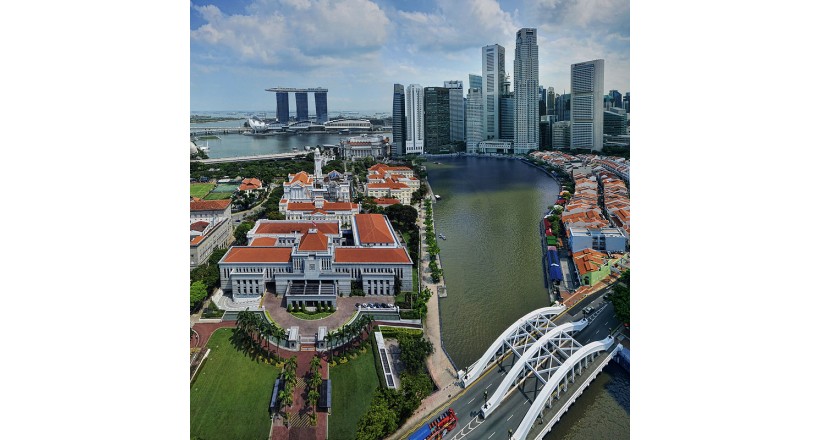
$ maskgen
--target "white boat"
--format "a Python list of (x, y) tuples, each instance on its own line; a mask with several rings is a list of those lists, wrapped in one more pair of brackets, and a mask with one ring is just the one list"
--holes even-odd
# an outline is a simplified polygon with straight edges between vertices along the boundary
[(436, 200), (440, 200), (441, 198), (441, 196), (437, 194), (435, 196)]
[(441, 239), (446, 240), (446, 236), (444, 236), (444, 235), (440, 233), (439, 236)]

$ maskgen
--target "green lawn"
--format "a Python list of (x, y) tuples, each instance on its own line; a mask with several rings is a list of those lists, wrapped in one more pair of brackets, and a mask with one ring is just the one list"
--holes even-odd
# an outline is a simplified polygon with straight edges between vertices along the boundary
[(204, 200), (215, 200), (226, 199), (230, 199), (233, 193), (221, 192), (213, 192), (215, 193), (211, 193), (204, 197)]
[(368, 349), (367, 353), (358, 355), (356, 359), (344, 364), (338, 364), (330, 369), (330, 376), (332, 384), (332, 413), (329, 418), (329, 440), (348, 440), (356, 437), (356, 425), (360, 417), (364, 415), (368, 408), (379, 383), (374, 363), (372, 349)]
[(294, 316), (301, 319), (308, 320), (316, 320), (325, 318), (331, 315), (336, 312), (317, 312), (313, 314), (304, 313), (300, 312), (289, 312)]
[(208, 343), (211, 352), (190, 389), (190, 438), (203, 440), (230, 439), (267, 439), (271, 425), (268, 411), (273, 385), (280, 370), (274, 366), (256, 362), (234, 348), (229, 339), (234, 329), (219, 329), (213, 334)]
[(201, 198), (205, 197), (216, 185), (211, 183), (190, 183), (190, 194), (192, 197)]

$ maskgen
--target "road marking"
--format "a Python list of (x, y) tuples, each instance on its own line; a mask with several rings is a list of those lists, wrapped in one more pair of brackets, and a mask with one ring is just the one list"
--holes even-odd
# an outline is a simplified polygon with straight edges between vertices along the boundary
[(514, 415), (515, 414), (510, 414), (512, 415), (506, 420), (509, 421)]
[(469, 401), (468, 402), (469, 405), (474, 399), (475, 401), (475, 397)]
[(488, 438), (488, 439), (492, 438), (492, 437), (495, 433), (494, 431)]
[(600, 332), (600, 329), (599, 329), (593, 334), (596, 335)]

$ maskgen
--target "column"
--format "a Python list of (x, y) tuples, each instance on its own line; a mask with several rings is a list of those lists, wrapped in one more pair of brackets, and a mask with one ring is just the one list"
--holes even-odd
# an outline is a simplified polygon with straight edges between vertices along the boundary
[(297, 121), (304, 121), (308, 120), (308, 109), (307, 92), (295, 92), (296, 103)]
[(315, 92), (314, 95), (317, 123), (320, 124), (327, 122), (328, 118), (327, 109), (327, 92)]
[(276, 92), (277, 110), (277, 117), (278, 121), (282, 124), (288, 124), (289, 118), (289, 94), (286, 92)]

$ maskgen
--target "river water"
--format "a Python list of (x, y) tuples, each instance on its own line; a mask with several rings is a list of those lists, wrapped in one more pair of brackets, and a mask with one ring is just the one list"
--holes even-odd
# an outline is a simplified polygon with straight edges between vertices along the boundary
[[(447, 240), (439, 240), (448, 296), (441, 301), (443, 344), (458, 368), (462, 369), (475, 362), (497, 336), (513, 322), (530, 311), (550, 304), (542, 272), (538, 222), (557, 197), (559, 185), (544, 173), (518, 160), (474, 157), (432, 159), (427, 163), (428, 179), (434, 192), (443, 198), (433, 206), (437, 233), (445, 234)], [(595, 438), (629, 439), (629, 375), (613, 363), (603, 371), (546, 438), (576, 440)]]

